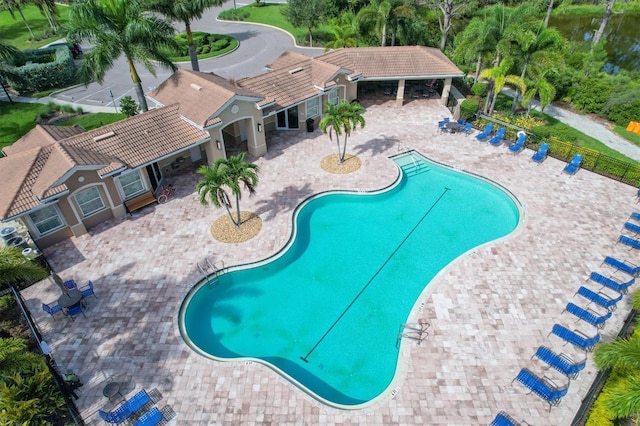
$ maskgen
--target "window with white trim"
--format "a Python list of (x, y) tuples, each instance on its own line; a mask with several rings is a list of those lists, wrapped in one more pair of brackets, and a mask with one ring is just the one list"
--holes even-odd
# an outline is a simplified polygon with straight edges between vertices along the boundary
[(28, 215), (37, 230), (40, 236), (50, 233), (64, 226), (64, 224), (57, 208), (54, 204), (40, 209)]
[(338, 105), (340, 99), (339, 98), (339, 91), (338, 89), (334, 89), (328, 93), (328, 101), (329, 103), (334, 105)]
[(124, 198), (128, 199), (137, 194), (142, 192), (145, 189), (139, 170), (136, 170), (120, 175), (117, 179), (123, 192)]
[(313, 118), (319, 115), (319, 105), (318, 98), (314, 98), (309, 100), (306, 102), (306, 119)]
[(75, 198), (82, 212), (84, 217), (103, 209), (105, 206), (97, 186), (92, 187), (77, 193), (75, 196)]

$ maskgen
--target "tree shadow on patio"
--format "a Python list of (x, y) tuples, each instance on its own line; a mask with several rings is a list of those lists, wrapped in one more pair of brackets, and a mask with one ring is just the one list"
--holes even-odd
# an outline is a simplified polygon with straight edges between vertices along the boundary
[(367, 153), (372, 156), (383, 154), (388, 152), (392, 148), (397, 145), (400, 144), (400, 140), (395, 137), (389, 137), (382, 135), (381, 136), (367, 141), (358, 145), (354, 146), (353, 150), (359, 155)]
[(268, 199), (262, 199), (256, 202), (257, 208), (254, 212), (260, 216), (266, 215), (266, 220), (271, 220), (281, 213), (293, 210), (298, 205), (305, 199), (314, 193), (309, 183), (305, 183), (303, 187), (288, 186), (279, 191), (274, 192), (272, 198)]

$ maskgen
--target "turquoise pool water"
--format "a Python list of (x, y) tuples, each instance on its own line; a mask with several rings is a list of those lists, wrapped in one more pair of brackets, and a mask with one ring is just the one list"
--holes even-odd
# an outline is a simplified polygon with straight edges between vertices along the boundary
[(222, 274), (215, 282), (196, 285), (182, 304), (179, 327), (187, 343), (201, 354), (217, 359), (234, 360), (252, 357), (276, 369), (314, 396), (330, 404), (346, 408), (358, 408), (385, 392), (395, 375), (399, 351), (397, 345), (399, 330), (422, 292), (436, 274), (457, 257), (477, 246), (507, 235), (518, 226), (520, 210), (509, 194), (485, 180), (435, 164), (414, 153), (393, 158), (402, 171), (397, 184), (376, 194), (332, 193), (310, 198), (296, 211), (294, 235), (289, 245), (273, 258)]

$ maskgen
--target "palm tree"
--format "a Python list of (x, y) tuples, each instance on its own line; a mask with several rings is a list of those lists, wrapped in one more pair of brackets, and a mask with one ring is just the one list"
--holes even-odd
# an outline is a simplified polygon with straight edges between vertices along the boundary
[(373, 0), (370, 5), (362, 8), (358, 13), (357, 17), (359, 22), (364, 26), (373, 25), (376, 31), (380, 33), (381, 41), (381, 46), (386, 46), (387, 30), (387, 26), (390, 15), (391, 14), (392, 6), (390, 2), (386, 0)]
[[(249, 191), (250, 196), (254, 195), (258, 180), (258, 174), (259, 170), (257, 165), (244, 162), (246, 153), (242, 152), (239, 155), (232, 156), (227, 159), (221, 158), (216, 160), (214, 164), (209, 166), (205, 165), (201, 166), (196, 172), (203, 175), (202, 180), (197, 183), (196, 190), (199, 195), (200, 203), (204, 205), (208, 205), (207, 197), (214, 206), (219, 208), (224, 206), (231, 220), (237, 228), (241, 225), (240, 202), (242, 191), (242, 186)], [(232, 213), (231, 208), (232, 206), (230, 197), (227, 190), (230, 190), (232, 195), (235, 196), (236, 212), (236, 218)]]
[(0, 285), (2, 287), (24, 281), (33, 281), (46, 278), (48, 274), (46, 270), (34, 263), (24, 257), (20, 249), (15, 247), (5, 247), (0, 250)]
[(189, 49), (189, 54), (191, 62), (192, 70), (199, 71), (199, 65), (191, 28), (191, 22), (196, 19), (201, 19), (205, 10), (211, 7), (222, 5), (224, 0), (156, 0), (151, 3), (151, 9), (156, 11), (164, 15), (172, 21), (179, 21), (184, 23)]
[(497, 44), (497, 23), (490, 14), (482, 18), (476, 17), (471, 20), (463, 32), (459, 33), (455, 38), (454, 43), (455, 48), (454, 53), (454, 57), (458, 60), (464, 63), (476, 62), (475, 81), (477, 81), (484, 61), (491, 60), (487, 58), (493, 57)]
[(21, 17), (30, 34), (32, 39), (36, 37), (33, 32), (22, 11), (22, 6), (24, 6), (25, 0), (2, 0), (2, 4), (5, 9), (8, 10), (12, 18), (15, 19), (15, 14), (14, 9), (17, 10)]
[(541, 112), (543, 112), (545, 107), (552, 102), (556, 95), (556, 89), (546, 78), (546, 74), (551, 73), (549, 72), (557, 73), (556, 69), (549, 68), (540, 72), (537, 78), (527, 85), (529, 88), (524, 95), (522, 101), (523, 105), (527, 106), (527, 115), (528, 117), (531, 109), (530, 103), (534, 96), (538, 96), (540, 100)]
[(332, 49), (335, 49), (347, 47), (356, 47), (358, 44), (358, 30), (357, 21), (354, 15), (350, 12), (344, 12), (340, 17), (332, 19), (329, 24), (330, 30), (333, 35), (333, 39), (329, 42), (325, 43), (325, 51)]
[[(619, 376), (619, 385), (602, 394), (604, 407), (617, 418), (635, 417), (637, 423), (640, 412), (640, 376), (636, 373), (640, 367), (640, 335), (637, 327), (634, 334), (628, 339), (618, 337), (611, 342), (602, 343), (596, 346), (593, 359), (598, 369), (602, 370), (614, 367), (620, 368), (625, 373)], [(636, 310), (640, 309), (640, 291), (635, 291), (632, 297), (632, 308)]]
[(55, 0), (37, 0), (33, 1), (39, 10), (42, 15), (46, 17), (52, 30), (57, 34), (58, 28), (58, 22), (57, 20), (58, 16), (58, 12)]
[[(502, 61), (497, 67), (483, 70), (480, 74), (479, 81), (488, 80), (493, 83), (492, 95), (493, 95), (490, 107), (487, 111), (488, 101), (485, 105), (485, 113), (492, 114), (494, 109), (497, 96), (501, 91), (505, 85), (513, 86), (518, 89), (523, 93), (525, 93), (527, 88), (523, 79), (519, 76), (507, 74), (513, 66), (514, 61), (509, 58)], [(489, 92), (487, 96), (492, 96)]]
[[(319, 127), (323, 133), (328, 133), (331, 141), (333, 141), (333, 134), (335, 134), (338, 153), (338, 159), (339, 163), (343, 163), (345, 159), (347, 140), (352, 131), (356, 129), (359, 124), (362, 129), (365, 125), (365, 120), (362, 114), (365, 110), (358, 102), (351, 103), (343, 99), (336, 105), (327, 102), (325, 116), (320, 120)], [(340, 136), (344, 133), (344, 143), (341, 150), (340, 141)]]
[(89, 0), (70, 7), (68, 24), (69, 30), (67, 38), (79, 42), (87, 42), (94, 47), (85, 56), (80, 71), (86, 82), (92, 77), (102, 84), (105, 73), (113, 66), (116, 59), (123, 53), (126, 58), (137, 95), (141, 111), (146, 112), (148, 108), (140, 77), (135, 66), (136, 61), (141, 62), (150, 73), (155, 76), (154, 61), (171, 70), (177, 69), (164, 52), (177, 50), (177, 44), (173, 38), (174, 30), (170, 23), (145, 10), (140, 0)]

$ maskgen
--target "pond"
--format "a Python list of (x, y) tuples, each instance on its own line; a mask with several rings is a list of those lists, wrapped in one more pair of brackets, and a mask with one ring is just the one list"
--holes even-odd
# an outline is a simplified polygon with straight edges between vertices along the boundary
[[(605, 48), (608, 54), (608, 62), (605, 66), (605, 72), (617, 74), (621, 69), (631, 71), (640, 71), (640, 35), (637, 25), (640, 14), (636, 13), (613, 14), (604, 33), (606, 40)], [(565, 15), (550, 18), (549, 26), (557, 29), (571, 42), (590, 44), (602, 19), (602, 15), (589, 15), (573, 16)]]

